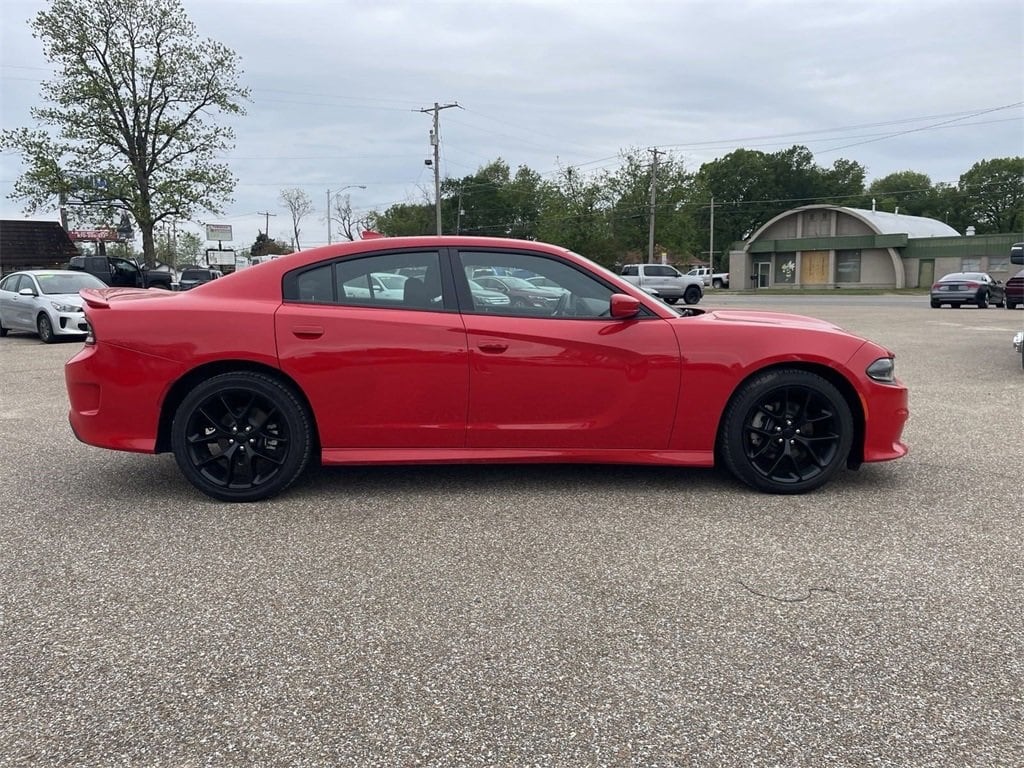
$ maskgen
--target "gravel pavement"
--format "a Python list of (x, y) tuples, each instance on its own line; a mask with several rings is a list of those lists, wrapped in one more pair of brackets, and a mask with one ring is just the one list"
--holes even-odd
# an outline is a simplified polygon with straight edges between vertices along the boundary
[(179, 474), (172, 458), (110, 452), (77, 443), (67, 424), (62, 366), (79, 344), (42, 345), (33, 337), (11, 334), (0, 347), (0, 766), (1012, 766), (1024, 764), (1024, 492), (1024, 375), (1009, 340), (1024, 324), (1024, 311), (929, 309), (923, 297), (759, 297), (710, 291), (701, 306), (761, 306), (822, 316), (896, 349), (898, 373), (911, 389), (910, 456), (846, 474), (818, 493), (798, 497), (762, 496), (713, 471), (634, 467), (375, 467), (316, 469), (280, 498), (257, 505), (223, 505), (199, 495)]

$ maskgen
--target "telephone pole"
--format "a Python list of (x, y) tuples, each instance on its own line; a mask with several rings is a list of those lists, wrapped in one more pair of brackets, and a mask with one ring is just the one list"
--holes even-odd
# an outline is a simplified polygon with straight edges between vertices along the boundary
[(264, 233), (269, 241), (269, 216), (276, 216), (276, 214), (271, 213), (268, 211), (264, 212), (257, 212), (257, 215), (265, 215), (265, 229)]
[(433, 107), (416, 110), (422, 113), (433, 113), (433, 128), (430, 135), (430, 139), (433, 150), (433, 163), (435, 188), (436, 235), (442, 235), (439, 156), (439, 111), (445, 109), (454, 107), (463, 108), (456, 102), (440, 106), (436, 101)]
[(661, 152), (656, 148), (649, 149), (653, 156), (650, 195), (649, 228), (648, 251), (648, 263), (654, 263), (655, 233), (655, 213), (658, 157)]

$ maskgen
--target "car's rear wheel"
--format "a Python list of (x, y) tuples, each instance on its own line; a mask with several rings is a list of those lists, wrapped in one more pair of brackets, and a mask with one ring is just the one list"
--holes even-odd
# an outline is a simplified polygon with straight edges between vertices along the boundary
[(989, 304), (989, 295), (986, 291), (979, 294), (977, 301), (977, 305), (979, 309), (984, 309), (988, 308)]
[(793, 369), (760, 373), (741, 387), (725, 412), (720, 440), (720, 453), (732, 475), (754, 488), (773, 493), (792, 494), (810, 491), (823, 485), (845, 466), (853, 439), (853, 420), (849, 406), (834, 385), (815, 373)]
[(7, 328), (3, 326), (2, 320), (0, 320), (0, 337), (6, 337), (8, 334), (8, 330)]
[(699, 288), (692, 285), (685, 290), (683, 298), (685, 304), (692, 305), (698, 303), (701, 297), (701, 292)]
[(713, 287), (719, 289), (723, 287), (723, 281), (720, 279), (714, 279), (712, 283)]
[(37, 319), (37, 331), (40, 338), (43, 342), (49, 344), (55, 342), (55, 336), (52, 323), (48, 315), (41, 313)]
[(665, 303), (672, 305), (675, 305), (678, 301), (678, 297), (674, 297), (672, 298), (664, 298)]
[(932, 299), (930, 303), (931, 308), (939, 308), (941, 307), (941, 303), (939, 301)]
[(237, 372), (218, 375), (200, 384), (185, 397), (175, 413), (171, 429), (173, 454), (185, 477), (196, 487), (208, 495), (224, 501), (250, 502), (268, 498), (285, 490), (299, 477), (308, 462), (313, 442), (311, 421), (306, 409), (289, 386), (264, 374), (252, 372)]

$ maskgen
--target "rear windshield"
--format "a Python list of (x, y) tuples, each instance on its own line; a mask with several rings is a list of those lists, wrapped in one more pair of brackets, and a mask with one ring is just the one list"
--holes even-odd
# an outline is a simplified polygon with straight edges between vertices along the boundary
[(210, 274), (208, 270), (200, 269), (186, 269), (181, 274), (181, 279), (200, 279), (209, 278)]

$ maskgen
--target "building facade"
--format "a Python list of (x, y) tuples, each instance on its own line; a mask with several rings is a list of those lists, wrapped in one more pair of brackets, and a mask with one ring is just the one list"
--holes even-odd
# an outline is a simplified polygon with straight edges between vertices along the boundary
[(984, 271), (1004, 282), (1019, 269), (1009, 263), (1010, 246), (1024, 238), (1022, 233), (983, 236), (963, 235), (937, 219), (829, 205), (809, 205), (785, 212), (773, 218), (730, 252), (729, 267), (731, 288), (764, 289), (797, 288), (926, 288), (941, 275), (961, 271)]

